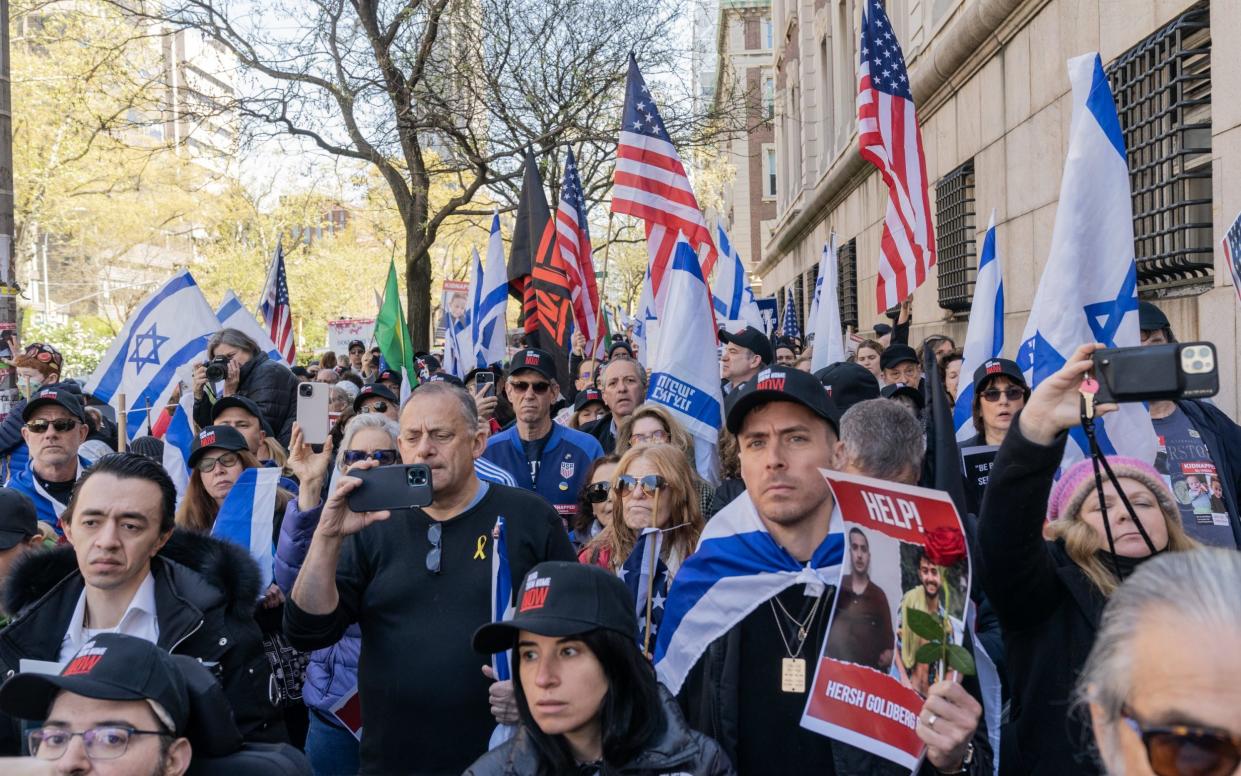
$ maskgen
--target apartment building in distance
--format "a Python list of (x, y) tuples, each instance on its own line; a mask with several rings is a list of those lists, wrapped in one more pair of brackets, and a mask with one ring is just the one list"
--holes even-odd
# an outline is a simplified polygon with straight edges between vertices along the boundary
[[(1098, 50), (1115, 95), (1131, 173), (1139, 295), (1165, 310), (1180, 340), (1209, 339), (1217, 345), (1222, 391), (1216, 403), (1237, 418), (1241, 321), (1221, 241), (1241, 205), (1241, 73), (1232, 55), (1241, 48), (1241, 3), (1230, 0), (885, 0), (884, 4), (904, 51), (923, 135), (939, 265), (914, 296), (913, 343), (933, 332), (946, 332), (963, 342), (982, 233), (994, 208), (1006, 298), (1005, 355), (1014, 355), (1049, 251), (1072, 115), (1067, 59)], [(822, 247), (832, 229), (839, 235), (842, 321), (865, 333), (884, 317), (874, 301), (879, 248), (887, 193), (877, 172), (857, 154), (856, 97), (857, 43), (863, 0), (773, 0), (776, 220), (757, 267), (766, 295), (791, 289), (803, 301), (811, 291)]]

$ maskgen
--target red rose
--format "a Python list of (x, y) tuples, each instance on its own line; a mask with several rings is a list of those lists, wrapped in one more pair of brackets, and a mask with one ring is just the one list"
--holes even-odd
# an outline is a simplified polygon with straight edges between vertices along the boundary
[(937, 528), (926, 532), (925, 547), (927, 557), (938, 566), (947, 567), (955, 565), (966, 556), (966, 545), (964, 536), (961, 531), (953, 528)]

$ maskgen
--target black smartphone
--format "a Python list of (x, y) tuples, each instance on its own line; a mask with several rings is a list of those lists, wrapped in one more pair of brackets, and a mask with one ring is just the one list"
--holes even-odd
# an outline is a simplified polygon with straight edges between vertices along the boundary
[(1094, 375), (1100, 386), (1095, 398), (1097, 403), (1118, 403), (1158, 400), (1193, 399), (1214, 396), (1219, 391), (1219, 377), (1215, 346), (1208, 342), (1191, 342), (1099, 350), (1093, 353)]
[(351, 475), (363, 480), (363, 485), (348, 495), (348, 504), (351, 510), (358, 513), (424, 507), (431, 504), (433, 499), (431, 470), (424, 464), (403, 465), (399, 464), (355, 471)]
[(475, 386), (482, 391), (482, 396), (493, 396), (495, 393), (495, 374), (490, 371), (481, 371), (475, 375)]

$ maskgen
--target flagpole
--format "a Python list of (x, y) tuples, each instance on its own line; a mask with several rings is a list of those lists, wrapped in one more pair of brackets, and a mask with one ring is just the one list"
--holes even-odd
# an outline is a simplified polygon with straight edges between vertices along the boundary
[[(645, 614), (645, 625), (643, 651), (645, 655), (650, 655), (650, 645), (653, 599), (656, 571), (656, 565), (658, 561), (658, 549), (661, 543), (656, 541), (654, 550), (651, 554), (648, 582), (646, 591)], [(659, 510), (659, 499), (660, 489), (655, 489), (654, 498), (654, 504), (652, 514), (652, 522), (658, 520)], [(659, 537), (658, 532), (654, 536)]]
[[(604, 314), (604, 298), (606, 291), (606, 284), (608, 277), (608, 271), (610, 248), (612, 240), (611, 232), (613, 221), (614, 213), (609, 209), (608, 220), (606, 229), (607, 241), (604, 247), (603, 269), (604, 291), (600, 294), (599, 307), (597, 313), (598, 319), (596, 325), (596, 332), (602, 331)], [(598, 351), (598, 341), (591, 344), (592, 350), (591, 357), (593, 358)]]
[(127, 406), (125, 393), (123, 392), (117, 394), (118, 406), (117, 418), (118, 424), (118, 452), (122, 453), (126, 452), (127, 442)]

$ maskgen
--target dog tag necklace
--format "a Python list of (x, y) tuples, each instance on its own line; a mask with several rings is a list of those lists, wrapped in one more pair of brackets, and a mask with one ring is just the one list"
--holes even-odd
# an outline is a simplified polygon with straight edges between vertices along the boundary
[[(805, 693), (807, 668), (805, 659), (801, 655), (810, 634), (810, 629), (823, 598), (821, 595), (815, 602), (804, 622), (800, 622), (789, 613), (777, 597), (771, 599), (771, 609), (787, 656), (782, 658), (781, 685), (782, 691), (788, 693)], [(780, 619), (781, 613), (796, 627), (796, 638), (792, 646), (785, 633), (784, 623)]]

